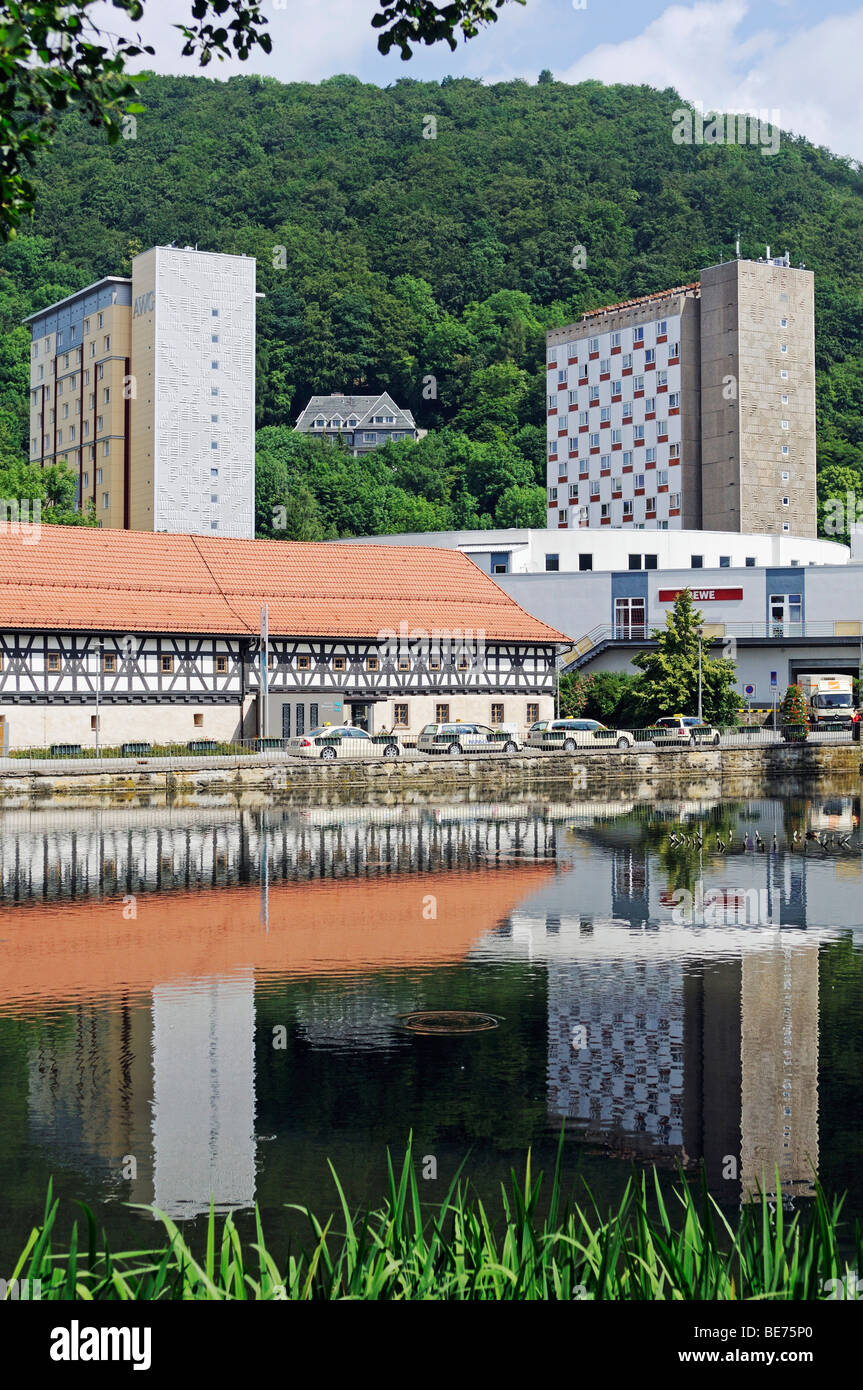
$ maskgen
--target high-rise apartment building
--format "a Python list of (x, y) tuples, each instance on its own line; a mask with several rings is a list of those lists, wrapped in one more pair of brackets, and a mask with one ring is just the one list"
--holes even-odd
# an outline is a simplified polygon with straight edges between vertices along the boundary
[(254, 387), (256, 295), (254, 258), (156, 246), (133, 259), (131, 278), (107, 277), (31, 316), (30, 460), (44, 465), (63, 461), (77, 473), (79, 505), (93, 504), (99, 523), (105, 527), (248, 537), (254, 536)]
[(548, 524), (561, 528), (589, 526), (765, 532), (812, 536), (816, 534), (815, 455), (814, 298), (812, 272), (791, 267), (787, 256), (763, 261), (736, 260), (706, 269), (698, 282), (588, 313), (578, 322), (547, 333)]

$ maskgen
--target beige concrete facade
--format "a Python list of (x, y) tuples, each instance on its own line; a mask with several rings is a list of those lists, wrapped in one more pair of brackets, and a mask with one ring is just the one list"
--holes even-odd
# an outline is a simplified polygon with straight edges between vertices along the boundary
[(816, 534), (815, 443), (814, 278), (811, 272), (780, 263), (739, 260), (708, 268), (702, 274), (702, 524), (704, 528), (812, 536)]
[(130, 386), (131, 317), (124, 280), (107, 280), (71, 299), (63, 313), (34, 326), (30, 365), (30, 459), (43, 465), (66, 464), (77, 476), (81, 506), (93, 505), (99, 525), (118, 528), (126, 525), (125, 484), (129, 464), (127, 434)]

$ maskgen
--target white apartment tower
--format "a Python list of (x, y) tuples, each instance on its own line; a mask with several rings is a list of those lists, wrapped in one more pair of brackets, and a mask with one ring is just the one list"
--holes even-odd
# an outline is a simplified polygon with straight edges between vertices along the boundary
[(133, 259), (131, 278), (108, 277), (31, 316), (30, 458), (43, 466), (62, 462), (77, 474), (79, 506), (92, 506), (100, 526), (253, 538), (255, 475), (254, 456), (256, 265), (254, 258), (170, 246), (152, 248)]
[(700, 281), (584, 314), (579, 322), (547, 333), (547, 452), (548, 524), (559, 528), (588, 527), (731, 530), (812, 536), (816, 534), (815, 461), (814, 295), (812, 272), (790, 267), (788, 256), (772, 259), (738, 259), (705, 270)]

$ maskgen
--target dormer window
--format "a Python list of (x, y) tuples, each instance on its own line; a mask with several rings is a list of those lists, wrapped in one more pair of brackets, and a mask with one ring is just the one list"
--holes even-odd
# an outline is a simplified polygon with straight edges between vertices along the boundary
[(331, 421), (331, 428), (338, 430), (342, 428), (342, 421), (340, 417), (334, 417)]
[(314, 425), (315, 428), (324, 428), (325, 424), (325, 420), (323, 418), (319, 418), (315, 420)]
[(349, 427), (353, 428), (357, 426), (358, 422), (357, 417), (351, 417), (348, 422)]

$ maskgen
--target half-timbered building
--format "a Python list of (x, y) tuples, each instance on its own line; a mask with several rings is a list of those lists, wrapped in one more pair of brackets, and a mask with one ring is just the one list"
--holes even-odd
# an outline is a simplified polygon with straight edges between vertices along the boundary
[(425, 722), (461, 719), (520, 726), (551, 714), (557, 652), (569, 641), (561, 632), (528, 614), (462, 553), (436, 548), (338, 545), (44, 526), (37, 542), (9, 528), (0, 537), (0, 715), (7, 749), (65, 743), (175, 742), (295, 735), (326, 721), (416, 734)]

